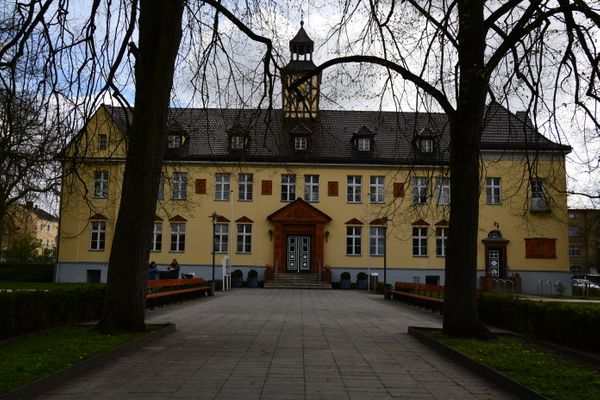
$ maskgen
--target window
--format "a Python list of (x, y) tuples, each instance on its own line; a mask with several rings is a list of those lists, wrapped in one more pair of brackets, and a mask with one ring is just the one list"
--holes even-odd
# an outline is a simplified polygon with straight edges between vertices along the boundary
[(231, 149), (234, 150), (243, 150), (244, 148), (245, 143), (244, 136), (235, 135), (237, 136), (231, 136)]
[(439, 285), (440, 283), (440, 276), (438, 275), (426, 275), (425, 278), (425, 284), (428, 285)]
[(501, 189), (500, 178), (486, 178), (486, 204), (501, 204)]
[(444, 227), (440, 227), (436, 228), (436, 256), (440, 257), (444, 257), (446, 256), (446, 252), (448, 236), (448, 228)]
[(216, 181), (215, 182), (215, 200), (228, 201), (230, 194), (230, 174), (226, 173), (217, 173), (215, 177)]
[(109, 178), (108, 171), (95, 171), (94, 176), (94, 198), (108, 198), (108, 192)]
[(370, 227), (370, 243), (369, 247), (370, 255), (375, 256), (383, 256), (384, 252), (385, 228), (383, 227)]
[(427, 227), (413, 227), (413, 256), (427, 256), (428, 251), (427, 250)]
[(371, 140), (368, 138), (359, 138), (357, 143), (358, 151), (365, 152), (371, 151), (370, 150), (370, 144)]
[(105, 249), (106, 229), (106, 221), (91, 221), (91, 231), (90, 250), (101, 251)]
[(172, 199), (179, 200), (183, 200), (187, 198), (187, 173), (178, 173), (173, 173), (172, 192)]
[(180, 135), (172, 135), (172, 134), (167, 136), (167, 147), (170, 149), (175, 149), (181, 147), (182, 141), (182, 139)]
[(574, 212), (569, 212), (568, 214), (568, 218), (571, 219), (576, 219), (576, 213)]
[(319, 175), (305, 175), (304, 178), (305, 182), (304, 195), (304, 200), (308, 202), (319, 202)]
[(107, 148), (108, 140), (108, 136), (105, 134), (99, 134), (98, 137), (98, 149), (101, 150), (106, 150)]
[(347, 176), (347, 201), (350, 203), (360, 203), (361, 201), (362, 180), (362, 176)]
[(157, 199), (162, 200), (164, 197), (164, 186), (165, 178), (163, 173), (161, 173), (159, 180), (159, 185), (158, 190)]
[(543, 199), (545, 198), (544, 191), (544, 187), (543, 180), (541, 179), (532, 179), (531, 184), (531, 188), (532, 192), (531, 195), (533, 199)]
[(237, 253), (251, 253), (251, 236), (252, 224), (237, 224)]
[(222, 224), (215, 224), (215, 252), (226, 253), (228, 249), (229, 225), (221, 223)]
[(185, 223), (171, 223), (171, 237), (170, 252), (185, 252)]
[(576, 257), (581, 255), (581, 249), (580, 245), (569, 245), (568, 250), (569, 256), (572, 257)]
[(86, 271), (86, 282), (89, 283), (101, 283), (101, 270), (93, 269), (89, 269), (87, 270)]
[(580, 232), (579, 231), (579, 226), (575, 225), (569, 225), (568, 228), (568, 235), (572, 237), (575, 236), (579, 236)]
[(424, 153), (432, 153), (433, 151), (433, 140), (431, 139), (421, 139), (421, 151)]
[(450, 205), (450, 179), (446, 177), (439, 177), (436, 181), (436, 185), (437, 205)]
[(427, 200), (428, 178), (424, 177), (413, 177), (413, 204), (426, 204)]
[(370, 176), (370, 203), (384, 203), (384, 176)]
[(295, 150), (306, 150), (307, 148), (307, 139), (304, 137), (295, 137), (294, 143), (295, 145)]
[(295, 175), (282, 175), (281, 186), (281, 201), (292, 201), (295, 199), (296, 177)]
[(357, 255), (361, 255), (361, 250), (362, 246), (361, 241), (361, 226), (347, 226), (347, 245), (346, 254), (355, 256)]
[(253, 174), (239, 174), (238, 179), (239, 183), (238, 194), (238, 199), (244, 201), (251, 201), (253, 198)]
[(153, 228), (153, 235), (152, 240), (151, 251), (160, 252), (162, 249), (162, 223), (160, 222), (155, 222)]

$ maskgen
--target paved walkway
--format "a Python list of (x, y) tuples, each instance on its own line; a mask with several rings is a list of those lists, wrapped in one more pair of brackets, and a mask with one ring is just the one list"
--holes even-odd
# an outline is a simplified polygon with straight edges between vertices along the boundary
[(408, 325), (441, 326), (439, 315), (395, 302), (384, 301), (381, 296), (356, 291), (322, 290), (237, 289), (229, 293), (165, 308), (148, 314), (149, 322), (171, 321), (177, 324), (177, 331), (143, 348), (89, 373), (46, 394), (43, 399), (270, 399), (475, 399), (511, 399), (515, 398), (427, 348), (406, 334)]

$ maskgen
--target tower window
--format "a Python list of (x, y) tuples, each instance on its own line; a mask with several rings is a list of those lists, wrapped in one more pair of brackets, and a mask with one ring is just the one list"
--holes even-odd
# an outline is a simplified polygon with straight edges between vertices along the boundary
[(298, 150), (306, 150), (307, 148), (307, 139), (304, 137), (296, 137), (294, 142), (295, 144), (295, 149)]
[(368, 138), (359, 138), (358, 141), (357, 146), (358, 144), (358, 151), (365, 152), (370, 151), (370, 139)]

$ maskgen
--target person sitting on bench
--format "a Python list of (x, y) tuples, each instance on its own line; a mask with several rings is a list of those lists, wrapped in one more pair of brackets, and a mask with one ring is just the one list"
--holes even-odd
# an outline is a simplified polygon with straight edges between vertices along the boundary
[(178, 279), (179, 277), (180, 266), (175, 258), (170, 265), (167, 269), (168, 271), (172, 271), (173, 276), (172, 274), (171, 278), (174, 279)]

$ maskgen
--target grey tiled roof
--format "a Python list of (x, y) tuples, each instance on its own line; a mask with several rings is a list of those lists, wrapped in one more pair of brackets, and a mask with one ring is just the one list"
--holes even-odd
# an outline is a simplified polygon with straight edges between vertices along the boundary
[[(171, 151), (166, 155), (167, 159), (210, 161), (285, 162), (352, 163), (377, 164), (408, 164), (423, 163), (432, 164), (448, 162), (449, 129), (446, 116), (442, 113), (421, 113), (320, 110), (318, 122), (310, 125), (312, 130), (307, 151), (295, 151), (293, 137), (283, 127), (281, 110), (274, 110), (270, 113), (264, 110), (246, 109), (184, 109), (172, 108), (169, 117), (169, 129), (184, 132), (187, 137), (186, 143), (180, 151)], [(482, 149), (515, 150), (547, 150), (563, 152), (570, 151), (569, 147), (551, 141), (536, 132), (515, 115), (496, 103), (488, 105), (482, 141)], [(247, 130), (252, 140), (244, 152), (229, 151), (227, 131), (238, 123)], [(354, 151), (351, 141), (353, 135), (364, 127), (374, 133), (374, 146), (370, 153)], [(413, 138), (426, 128), (436, 137), (435, 155), (425, 155), (416, 150)], [(124, 108), (106, 107), (119, 128), (126, 133), (128, 119)]]

